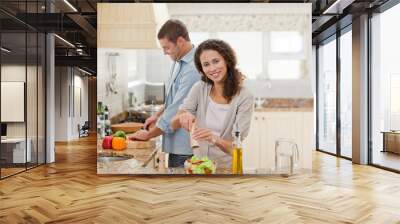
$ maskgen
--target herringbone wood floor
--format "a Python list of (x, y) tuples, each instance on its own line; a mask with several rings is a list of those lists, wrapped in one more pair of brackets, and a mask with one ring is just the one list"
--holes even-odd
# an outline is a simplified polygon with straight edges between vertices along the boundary
[(321, 153), (314, 153), (313, 174), (287, 178), (267, 176), (259, 177), (222, 177), (212, 178), (190, 177), (166, 177), (100, 176), (96, 175), (96, 144), (94, 138), (87, 138), (80, 141), (57, 145), (56, 163), (40, 167), (7, 179), (0, 181), (0, 223), (153, 223), (323, 223), (400, 223), (400, 175), (367, 166), (352, 165), (350, 161), (340, 159)]

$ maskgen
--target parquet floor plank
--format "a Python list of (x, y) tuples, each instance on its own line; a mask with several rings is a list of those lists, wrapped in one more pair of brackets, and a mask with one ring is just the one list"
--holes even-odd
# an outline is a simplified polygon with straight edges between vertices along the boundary
[(0, 223), (127, 223), (292, 223), (400, 223), (400, 175), (368, 166), (355, 165), (348, 161), (317, 152), (313, 153), (313, 173), (295, 175), (288, 178), (276, 176), (215, 177), (211, 178), (197, 177), (102, 175), (96, 175), (96, 141), (93, 136), (65, 144), (56, 144), (56, 163), (42, 166), (0, 181)]

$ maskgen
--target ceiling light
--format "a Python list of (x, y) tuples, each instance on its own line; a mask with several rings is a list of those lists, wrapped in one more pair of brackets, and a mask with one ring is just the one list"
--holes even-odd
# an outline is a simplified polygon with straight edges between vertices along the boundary
[(56, 34), (53, 35), (68, 45), (74, 48), (75, 48), (75, 45), (74, 45), (65, 39), (60, 36)]
[(6, 48), (2, 47), (1, 46), (1, 51), (3, 51), (7, 53), (10, 53), (12, 51)]
[(77, 47), (76, 51), (78, 55), (88, 55), (82, 50), (84, 49), (78, 48)]
[(337, 0), (332, 4), (328, 7), (328, 8), (324, 10), (322, 14), (342, 14), (344, 9), (354, 2), (356, 0)]
[(337, 6), (340, 1), (341, 0), (336, 0), (335, 2), (326, 9), (324, 11), (322, 14), (324, 14), (331, 13), (332, 9), (336, 9)]
[(93, 75), (87, 71), (82, 69), (78, 67), (78, 71), (79, 70), (84, 73), (90, 76)]
[(69, 0), (64, 0), (64, 1), (73, 11), (78, 12), (78, 10), (69, 2), (67, 1)]

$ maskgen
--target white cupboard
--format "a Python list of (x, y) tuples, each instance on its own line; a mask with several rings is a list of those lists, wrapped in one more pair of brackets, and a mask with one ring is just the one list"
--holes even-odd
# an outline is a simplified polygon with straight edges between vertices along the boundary
[(292, 139), (298, 146), (300, 155), (299, 164), (299, 168), (312, 170), (312, 152), (315, 148), (313, 134), (314, 136), (314, 129), (313, 112), (276, 112), (254, 112), (253, 114), (251, 126), (249, 134), (243, 144), (243, 164), (245, 173), (254, 174), (261, 174), (270, 172), (275, 166), (275, 141), (281, 138), (288, 139)]

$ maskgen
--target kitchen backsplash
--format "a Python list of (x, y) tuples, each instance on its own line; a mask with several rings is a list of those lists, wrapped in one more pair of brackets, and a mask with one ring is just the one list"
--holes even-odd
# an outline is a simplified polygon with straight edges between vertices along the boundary
[(262, 102), (263, 100), (262, 107), (267, 108), (313, 108), (314, 106), (314, 100), (311, 98), (290, 98), (292, 99), (284, 98), (261, 98)]

